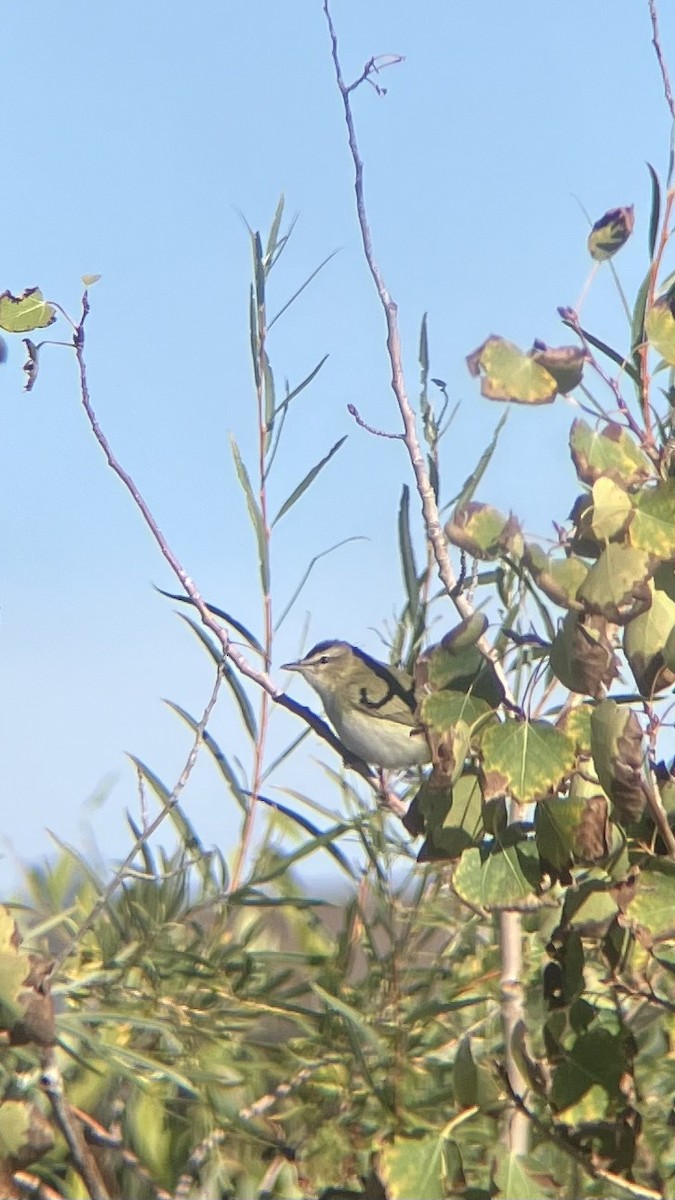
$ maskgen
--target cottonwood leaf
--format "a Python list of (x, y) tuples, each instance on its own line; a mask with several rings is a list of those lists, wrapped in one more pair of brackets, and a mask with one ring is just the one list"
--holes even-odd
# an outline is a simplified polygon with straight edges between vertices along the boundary
[(644, 488), (633, 497), (635, 511), (629, 529), (629, 538), (632, 545), (642, 549), (663, 560), (675, 558), (675, 479), (670, 478), (656, 487)]
[(618, 674), (619, 662), (605, 631), (606, 621), (601, 617), (570, 612), (564, 618), (551, 646), (550, 655), (550, 667), (561, 683), (571, 691), (590, 696), (599, 696)]
[(651, 587), (652, 603), (648, 610), (628, 623), (624, 628), (623, 649), (641, 695), (649, 699), (659, 691), (675, 683), (675, 659), (670, 656), (669, 641), (675, 628), (675, 603), (665, 592)]
[(549, 347), (536, 340), (530, 352), (531, 357), (551, 374), (555, 382), (559, 394), (566, 395), (581, 383), (584, 365), (588, 357), (585, 351), (577, 346), (568, 346), (556, 348)]
[(481, 394), (487, 398), (495, 400), (536, 405), (553, 402), (557, 393), (557, 384), (553, 375), (530, 355), (522, 352), (518, 347), (503, 338), (492, 335), (466, 359), (470, 374), (481, 379)]
[(633, 506), (627, 492), (609, 476), (602, 476), (594, 482), (592, 489), (593, 508), (591, 522), (593, 532), (600, 542), (606, 542), (615, 537), (624, 530), (633, 512)]
[(602, 552), (597, 561), (590, 569), (587, 577), (579, 589), (578, 598), (589, 612), (597, 614), (614, 624), (623, 625), (646, 610), (651, 602), (649, 580), (659, 560), (645, 550), (611, 542)]
[(445, 526), (445, 533), (449, 541), (471, 556), (480, 560), (488, 560), (497, 558), (507, 553), (520, 557), (523, 545), (522, 533), (519, 522), (511, 513), (508, 517), (491, 505), (470, 501), (461, 508), (456, 509), (452, 517)]
[(525, 561), (538, 587), (556, 604), (565, 608), (582, 608), (576, 597), (578, 591), (588, 574), (589, 566), (574, 554), (563, 557), (548, 556), (536, 543), (527, 543), (525, 550)]
[(645, 333), (651, 345), (670, 366), (675, 365), (675, 317), (673, 311), (673, 305), (675, 298), (675, 294), (671, 288), (665, 295), (656, 300), (648, 312), (645, 319)]
[(575, 756), (574, 745), (564, 733), (545, 720), (508, 720), (488, 726), (481, 735), (481, 747), (486, 797), (508, 792), (514, 799), (523, 804), (538, 800), (557, 784), (571, 769)]
[(579, 479), (590, 486), (601, 477), (608, 477), (624, 487), (634, 486), (654, 477), (654, 468), (630, 434), (620, 424), (609, 422), (594, 430), (584, 419), (577, 419), (572, 424), (569, 437), (570, 452)]
[(626, 242), (634, 229), (634, 209), (632, 205), (608, 210), (594, 224), (588, 239), (588, 248), (592, 258), (597, 261), (604, 261), (612, 257)]
[(490, 911), (497, 911), (509, 909), (524, 911), (542, 906), (545, 902), (536, 894), (541, 876), (541, 866), (537, 846), (531, 841), (520, 841), (507, 844), (505, 834), (503, 840), (495, 839), (489, 847), (471, 848), (463, 853), (454, 871), (452, 879), (453, 887), (459, 897), (470, 905)]
[(39, 288), (28, 288), (19, 296), (15, 296), (7, 290), (0, 295), (0, 328), (13, 333), (22, 333), (49, 326), (56, 320), (56, 311), (54, 306), (45, 301)]
[(646, 751), (642, 729), (636, 714), (629, 706), (621, 706), (611, 699), (600, 701), (591, 715), (591, 747), (594, 766), (601, 786), (612, 802), (620, 820), (637, 821), (642, 814), (651, 786), (647, 768)]

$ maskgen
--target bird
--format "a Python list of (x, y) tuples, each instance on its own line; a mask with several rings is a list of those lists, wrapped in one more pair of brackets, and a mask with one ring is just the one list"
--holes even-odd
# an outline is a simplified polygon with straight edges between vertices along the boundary
[(300, 660), (283, 664), (282, 669), (299, 673), (320, 696), (326, 715), (346, 748), (367, 763), (381, 768), (404, 769), (431, 761), (431, 753), (424, 730), (417, 717), (413, 678), (409, 674), (375, 659), (349, 642), (338, 640), (320, 641)]

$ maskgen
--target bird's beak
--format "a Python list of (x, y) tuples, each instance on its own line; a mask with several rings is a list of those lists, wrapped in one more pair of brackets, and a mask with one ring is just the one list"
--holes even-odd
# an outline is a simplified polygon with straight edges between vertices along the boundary
[(301, 671), (303, 666), (302, 661), (297, 661), (295, 662), (291, 662), (284, 664), (282, 664), (280, 669), (286, 671)]

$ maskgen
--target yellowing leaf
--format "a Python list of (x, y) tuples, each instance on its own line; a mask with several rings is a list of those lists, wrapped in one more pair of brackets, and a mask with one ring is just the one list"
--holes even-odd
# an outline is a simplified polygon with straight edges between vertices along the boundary
[(654, 477), (654, 468), (630, 434), (619, 424), (612, 422), (593, 430), (584, 419), (577, 419), (572, 424), (569, 440), (571, 454), (579, 479), (590, 486), (602, 476), (611, 478), (624, 487), (633, 486)]
[(492, 506), (473, 501), (457, 509), (444, 528), (449, 541), (473, 557), (483, 560), (493, 559), (508, 552), (520, 558), (523, 544), (520, 526), (513, 514), (508, 517)]
[(656, 487), (645, 488), (633, 497), (635, 512), (629, 530), (629, 537), (633, 546), (641, 548), (664, 560), (675, 557), (675, 479), (670, 478)]
[(547, 347), (544, 343), (536, 342), (530, 352), (532, 358), (548, 371), (553, 376), (559, 394), (566, 395), (574, 389), (581, 382), (584, 364), (587, 358), (586, 352), (578, 346), (568, 346), (556, 348)]
[(616, 624), (623, 625), (648, 608), (652, 600), (648, 581), (658, 561), (648, 551), (610, 542), (605, 548), (579, 589), (578, 596), (589, 612), (597, 614)]
[(27, 332), (51, 325), (56, 319), (56, 310), (52, 305), (44, 301), (40, 289), (36, 288), (29, 288), (20, 296), (15, 296), (8, 291), (0, 294), (0, 328), (12, 333)]
[(495, 723), (487, 727), (481, 737), (481, 749), (486, 786), (486, 796), (507, 792), (520, 803), (528, 803), (539, 799), (557, 785), (572, 767), (575, 756), (574, 744), (562, 731), (543, 720), (531, 721), (510, 719), (500, 723)]
[(623, 644), (625, 653), (641, 695), (650, 698), (660, 690), (675, 683), (675, 675), (667, 660), (666, 648), (671, 634), (675, 628), (675, 603), (665, 592), (652, 588), (652, 603), (648, 610), (625, 625)]
[(645, 334), (653, 347), (670, 366), (675, 365), (675, 318), (672, 305), (673, 301), (670, 293), (657, 300), (647, 314), (645, 321)]
[(608, 541), (622, 531), (633, 511), (631, 500), (627, 492), (610, 477), (602, 476), (595, 481), (592, 488), (593, 510), (591, 521), (593, 533), (601, 541)]
[(634, 206), (628, 206), (609, 210), (600, 218), (594, 224), (588, 239), (588, 247), (590, 255), (597, 261), (603, 261), (610, 258), (625, 244), (634, 228)]
[(481, 392), (486, 398), (502, 401), (529, 404), (552, 403), (558, 391), (556, 380), (550, 372), (512, 343), (498, 336), (491, 336), (466, 359), (469, 370), (475, 377), (481, 376)]

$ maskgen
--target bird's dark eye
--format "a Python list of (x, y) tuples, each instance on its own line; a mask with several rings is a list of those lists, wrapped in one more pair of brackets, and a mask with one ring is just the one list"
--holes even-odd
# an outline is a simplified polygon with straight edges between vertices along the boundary
[(326, 665), (328, 664), (330, 660), (328, 656), (324, 655), (320, 657), (319, 661), (320, 665)]

